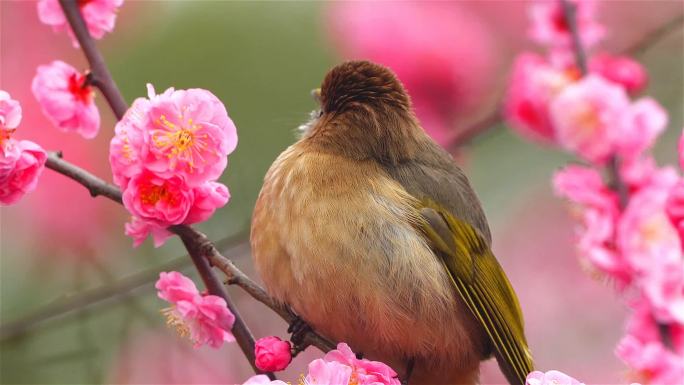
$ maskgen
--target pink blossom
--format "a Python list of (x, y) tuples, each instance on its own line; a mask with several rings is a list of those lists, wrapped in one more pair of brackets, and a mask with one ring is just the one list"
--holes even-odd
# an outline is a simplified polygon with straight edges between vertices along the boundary
[(570, 84), (579, 78), (579, 73), (576, 69), (561, 70), (552, 66), (541, 56), (531, 53), (525, 53), (518, 56), (514, 64), (504, 105), (504, 112), (506, 120), (516, 132), (526, 138), (547, 143), (552, 143), (556, 141), (556, 134), (549, 113), (549, 105), (554, 97)]
[(180, 177), (176, 176), (166, 179), (160, 177), (150, 172), (145, 171), (131, 179), (123, 193), (123, 203), (129, 212), (141, 219), (152, 222), (160, 226), (167, 226), (184, 223), (189, 212), (194, 202), (194, 191), (188, 187)]
[(584, 385), (577, 380), (559, 371), (552, 370), (545, 373), (538, 371), (534, 371), (528, 374), (526, 381), (526, 385)]
[(619, 221), (617, 229), (617, 247), (635, 271), (641, 274), (647, 273), (654, 265), (681, 262), (681, 242), (677, 231), (670, 222), (665, 210), (665, 205), (672, 187), (677, 183), (678, 177), (673, 169), (664, 169), (655, 174), (650, 183), (631, 195), (628, 204)]
[(141, 160), (141, 152), (146, 143), (146, 137), (143, 128), (147, 112), (149, 109), (149, 100), (142, 98), (137, 98), (126, 112), (123, 117), (115, 126), (115, 134), (110, 143), (109, 159), (114, 181), (121, 189), (125, 189), (130, 179), (134, 176), (142, 172), (143, 166)]
[(644, 67), (638, 61), (626, 56), (615, 56), (607, 54), (600, 54), (592, 57), (589, 66), (591, 72), (596, 73), (605, 78), (624, 87), (630, 94), (636, 94), (645, 88), (648, 82), (648, 75)]
[(555, 173), (553, 179), (553, 185), (556, 193), (582, 205), (600, 209), (607, 209), (611, 210), (616, 207), (617, 197), (615, 193), (605, 185), (601, 175), (595, 169), (574, 165), (570, 165)]
[(194, 342), (196, 347), (207, 344), (215, 348), (219, 347), (225, 342), (235, 341), (231, 331), (235, 318), (228, 308), (224, 299), (214, 295), (201, 295), (192, 281), (178, 272), (162, 272), (155, 286), (158, 290), (158, 296), (171, 303), (172, 307), (165, 310), (169, 325), (175, 326), (182, 336), (189, 336)]
[(636, 379), (651, 384), (660, 384), (667, 385), (679, 383), (684, 376), (684, 362), (678, 354), (669, 350), (659, 342), (645, 342), (639, 341), (634, 335), (627, 335), (621, 340), (616, 349), (617, 356), (621, 359), (635, 371)]
[(188, 184), (193, 187), (200, 185), (207, 181), (217, 179), (226, 167), (227, 157), (237, 146), (237, 135), (235, 126), (227, 114), (225, 107), (218, 98), (208, 91), (200, 89), (178, 90), (170, 89), (160, 95), (154, 95), (154, 89), (149, 85), (149, 107), (143, 120), (144, 127), (139, 127), (148, 137), (140, 151), (144, 167), (161, 176), (182, 175)]
[(305, 378), (305, 384), (312, 385), (343, 385), (350, 384), (353, 377), (352, 368), (347, 365), (332, 361), (327, 361), (323, 359), (316, 359), (309, 364), (308, 369), (308, 374)]
[(592, 162), (603, 163), (616, 151), (617, 144), (628, 127), (630, 114), (630, 102), (624, 89), (595, 75), (589, 75), (578, 82), (565, 87), (561, 93), (550, 103), (551, 119), (556, 130), (560, 144), (567, 149)]
[(459, 2), (424, 2), (420, 1), (372, 2), (330, 2), (328, 6), (328, 23), (332, 37), (346, 59), (368, 59), (390, 67), (406, 87), (411, 97), (417, 117), (430, 136), (443, 145), (447, 145), (457, 133), (456, 127), (466, 118), (472, 116), (473, 110), (482, 105), (482, 99), (489, 95), (497, 52), (489, 27)]
[(680, 180), (670, 191), (666, 204), (666, 212), (671, 222), (679, 232), (680, 239), (684, 239), (684, 180)]
[(284, 370), (288, 366), (292, 359), (291, 346), (288, 341), (284, 341), (277, 337), (273, 336), (258, 339), (255, 344), (255, 365), (261, 370), (268, 372), (272, 372)]
[[(123, 4), (123, 0), (79, 0), (78, 3), (80, 11), (88, 28), (90, 35), (96, 39), (100, 39), (104, 36), (106, 32), (112, 32), (114, 27), (117, 12), (119, 7)], [(52, 27), (56, 31), (67, 29), (75, 48), (79, 45), (72, 31), (62, 10), (58, 0), (39, 0), (37, 6), (40, 21)]]
[[(563, 6), (560, 0), (536, 0), (529, 9), (529, 15), (531, 19), (531, 28), (529, 32), (531, 38), (538, 43), (554, 48), (565, 48), (572, 47), (572, 38), (568, 23), (565, 17)], [(576, 21), (582, 44), (586, 48), (590, 48), (600, 41), (605, 34), (604, 28), (595, 21), (596, 3), (594, 0), (567, 0), (576, 7)]]
[[(22, 109), (20, 103), (10, 97), (10, 94), (0, 89), (0, 131), (3, 131), (15, 129), (20, 123), (22, 116)], [(3, 135), (1, 132), (0, 136)]]
[(95, 137), (99, 131), (100, 117), (97, 107), (94, 102), (94, 92), (90, 86), (84, 86), (85, 76), (80, 73), (73, 67), (61, 61), (54, 61), (50, 64), (39, 66), (32, 83), (32, 92), (39, 103), (43, 112), (53, 124), (63, 131), (74, 131), (89, 139)]
[(620, 154), (628, 158), (632, 158), (638, 156), (644, 151), (652, 147), (658, 137), (666, 128), (668, 120), (667, 112), (656, 101), (651, 98), (642, 98), (631, 105), (628, 117), (627, 128), (620, 137), (618, 143), (618, 149)]
[(678, 261), (659, 263), (655, 263), (641, 279), (640, 285), (643, 289), (644, 295), (648, 300), (651, 306), (653, 314), (658, 321), (665, 324), (672, 323), (684, 324), (684, 259)]
[(133, 247), (139, 247), (150, 234), (153, 239), (153, 243), (155, 247), (159, 247), (164, 244), (166, 240), (172, 236), (173, 234), (164, 227), (152, 222), (145, 221), (137, 217), (131, 217), (130, 221), (125, 224), (125, 234), (133, 238), (134, 242)]
[(392, 368), (381, 362), (364, 359), (357, 359), (355, 355), (346, 343), (339, 343), (336, 350), (332, 350), (325, 355), (324, 360), (330, 362), (338, 362), (353, 368), (353, 374), (360, 385), (366, 384), (381, 385), (399, 385), (400, 381), (396, 378), (397, 374)]
[(8, 139), (4, 141), (0, 141), (0, 204), (5, 205), (14, 204), (26, 194), (34, 190), (44, 167), (47, 157), (46, 152), (38, 145), (30, 141), (25, 140), (17, 141), (13, 139)]
[(217, 182), (206, 182), (206, 183), (194, 189), (194, 193), (195, 197), (194, 202), (184, 222), (186, 224), (191, 224), (205, 221), (212, 216), (216, 209), (224, 206), (230, 198), (230, 194), (226, 186)]
[(266, 375), (258, 375), (250, 377), (245, 383), (244, 381), (243, 385), (288, 385), (288, 384), (282, 381), (278, 380), (271, 381)]

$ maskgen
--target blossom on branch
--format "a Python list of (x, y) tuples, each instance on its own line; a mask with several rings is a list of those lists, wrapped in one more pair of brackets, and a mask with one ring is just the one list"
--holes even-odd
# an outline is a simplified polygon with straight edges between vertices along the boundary
[[(566, 18), (562, 2), (554, 0), (537, 0), (529, 7), (529, 13), (531, 24), (529, 35), (536, 43), (552, 48), (563, 48), (571, 51), (573, 44), (569, 21)], [(580, 34), (580, 39), (584, 47), (590, 48), (600, 41), (605, 35), (604, 27), (595, 20), (597, 2), (593, 0), (567, 0), (575, 9), (576, 20)]]
[(589, 65), (590, 72), (598, 74), (604, 78), (622, 86), (631, 94), (636, 94), (645, 88), (648, 82), (648, 75), (644, 67), (638, 62), (626, 56), (617, 56), (606, 54), (600, 54), (591, 58)]
[(268, 372), (282, 371), (288, 366), (292, 359), (291, 349), (291, 345), (288, 341), (284, 341), (277, 337), (273, 336), (261, 338), (255, 342), (255, 365), (261, 370)]
[(201, 295), (191, 280), (180, 273), (174, 272), (162, 272), (159, 279), (155, 285), (158, 291), (158, 297), (172, 303), (171, 307), (163, 310), (167, 317), (167, 324), (176, 328), (181, 336), (187, 336), (194, 342), (194, 346), (198, 347), (206, 344), (214, 348), (218, 348), (225, 342), (231, 342), (235, 340), (231, 332), (235, 318), (228, 308), (224, 299), (214, 295)]
[[(78, 0), (77, 2), (81, 13), (91, 36), (96, 39), (101, 39), (108, 32), (112, 32), (114, 28), (118, 8), (123, 4), (123, 0)], [(39, 0), (37, 4), (38, 14), (40, 21), (47, 25), (52, 26), (55, 31), (67, 30), (70, 37), (75, 48), (79, 47), (78, 42), (70, 27), (58, 0)]]
[(22, 118), (22, 109), (19, 102), (11, 98), (9, 94), (6, 91), (0, 90), (0, 131), (14, 130), (18, 126)]
[(545, 373), (544, 372), (536, 371), (529, 373), (526, 380), (526, 385), (584, 385), (584, 384), (568, 375), (563, 373), (559, 371), (552, 370)]
[(208, 91), (199, 89), (177, 90), (170, 88), (157, 96), (152, 86), (148, 84), (148, 98), (137, 98), (116, 127), (114, 136), (110, 144), (110, 162), (114, 181), (123, 191), (124, 206), (136, 217), (127, 227), (125, 231), (135, 239), (135, 244), (139, 244), (146, 234), (152, 234), (158, 247), (167, 237), (163, 228), (172, 225), (197, 223), (207, 220), (216, 210), (228, 202), (230, 194), (226, 186), (216, 181), (227, 165), (227, 157), (237, 146), (237, 131), (222, 102)]
[(100, 113), (94, 102), (95, 93), (92, 88), (87, 82), (87, 76), (83, 75), (72, 66), (62, 61), (56, 60), (49, 64), (39, 66), (36, 75), (33, 80), (31, 89), (43, 112), (54, 125), (63, 131), (67, 132), (74, 131), (88, 139), (93, 138), (97, 135), (100, 125)]

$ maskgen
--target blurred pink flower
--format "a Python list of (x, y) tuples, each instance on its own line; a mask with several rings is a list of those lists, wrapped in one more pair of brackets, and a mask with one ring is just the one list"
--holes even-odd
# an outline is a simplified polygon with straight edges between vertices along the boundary
[(224, 342), (235, 341), (231, 331), (235, 318), (227, 307), (224, 299), (214, 295), (201, 295), (192, 281), (178, 272), (162, 272), (155, 286), (158, 290), (158, 297), (172, 303), (172, 307), (165, 310), (168, 319), (167, 323), (175, 327), (182, 336), (189, 336), (194, 342), (196, 347), (206, 344), (218, 349)]
[(327, 361), (323, 359), (316, 359), (309, 364), (308, 369), (308, 373), (305, 379), (305, 384), (310, 385), (345, 385), (350, 384), (353, 378), (352, 368), (346, 365), (333, 361)]
[(142, 128), (143, 122), (146, 118), (146, 114), (149, 109), (149, 100), (142, 98), (137, 98), (126, 112), (123, 117), (115, 126), (115, 133), (110, 143), (109, 154), (109, 160), (114, 181), (121, 189), (125, 189), (130, 179), (134, 176), (142, 172), (143, 166), (140, 160), (142, 149), (146, 142), (146, 138), (145, 133)]
[(526, 381), (526, 385), (584, 385), (577, 380), (559, 371), (552, 370), (545, 373), (538, 371), (534, 371), (528, 374)]
[(36, 75), (33, 80), (31, 89), (35, 97), (40, 104), (43, 112), (53, 124), (63, 131), (74, 131), (89, 139), (97, 135), (100, 125), (100, 114), (94, 102), (94, 92), (90, 86), (84, 85), (86, 78), (73, 67), (66, 63), (58, 60), (46, 65), (42, 65), (38, 67)]
[(144, 171), (130, 180), (123, 193), (123, 204), (130, 213), (144, 220), (152, 222), (160, 226), (167, 226), (184, 223), (194, 201), (194, 191), (186, 185), (180, 177), (174, 177), (167, 179), (159, 177), (148, 171)]
[(672, 224), (679, 232), (680, 239), (684, 239), (684, 180), (680, 180), (670, 191), (666, 204), (666, 212)]
[(644, 151), (651, 148), (660, 134), (666, 129), (668, 118), (667, 113), (660, 104), (651, 98), (641, 98), (631, 105), (625, 131), (621, 135), (618, 142), (618, 150), (620, 154), (628, 158), (632, 158), (638, 156)]
[(353, 375), (357, 380), (360, 385), (368, 384), (379, 385), (399, 385), (400, 381), (396, 378), (397, 374), (394, 370), (387, 365), (381, 362), (364, 359), (357, 359), (355, 355), (346, 343), (339, 343), (336, 350), (332, 350), (325, 355), (324, 360), (331, 362), (338, 362), (353, 368)]
[(406, 87), (411, 97), (417, 116), (426, 130), (438, 143), (446, 146), (455, 135), (460, 121), (473, 114), (473, 110), (483, 104), (482, 99), (490, 93), (495, 65), (496, 50), (488, 27), (459, 2), (435, 2), (404, 1), (400, 2), (329, 2), (327, 19), (331, 36), (345, 58), (371, 60), (390, 67)]
[(640, 286), (643, 288), (644, 295), (648, 300), (651, 306), (653, 314), (658, 321), (665, 324), (674, 323), (684, 324), (684, 260), (680, 260), (667, 263), (655, 263), (648, 272), (647, 274), (642, 277)]
[(150, 234), (152, 237), (154, 246), (159, 247), (164, 244), (166, 240), (172, 236), (173, 234), (167, 230), (165, 226), (160, 226), (152, 222), (146, 221), (134, 216), (125, 225), (125, 234), (134, 239), (133, 247), (137, 247), (141, 245)]
[[(123, 4), (123, 0), (78, 0), (79, 8), (87, 26), (91, 36), (96, 39), (100, 39), (104, 36), (106, 32), (112, 32), (114, 27), (117, 12), (119, 7)], [(37, 4), (38, 14), (40, 21), (52, 27), (56, 31), (67, 29), (72, 41), (73, 47), (78, 47), (79, 45), (70, 27), (59, 3), (59, 0), (39, 0)]]
[[(22, 115), (22, 109), (20, 103), (10, 97), (10, 94), (0, 89), (0, 130), (2, 131), (14, 129), (18, 126), (21, 121)], [(0, 132), (0, 136), (4, 135)]]
[(655, 265), (675, 263), (681, 260), (681, 242), (677, 231), (670, 222), (665, 210), (665, 205), (671, 190), (678, 181), (678, 177), (673, 169), (659, 169), (648, 185), (644, 186), (630, 196), (629, 202), (622, 215), (617, 226), (617, 246), (635, 272), (644, 274), (650, 271)]
[(248, 380), (243, 383), (243, 385), (288, 385), (288, 384), (282, 381), (278, 380), (271, 381), (266, 375), (257, 375), (250, 377)]
[(33, 191), (36, 187), (38, 179), (43, 171), (47, 156), (46, 152), (38, 145), (30, 141), (25, 140), (17, 141), (13, 139), (0, 140), (0, 204), (7, 205), (13, 204), (20, 200), (27, 193)]
[(657, 384), (670, 385), (680, 383), (682, 378), (684, 378), (684, 360), (674, 352), (670, 351), (658, 341), (648, 342), (641, 341), (634, 336), (630, 334), (624, 337), (619, 343), (616, 349), (616, 355), (634, 370), (635, 380), (650, 384)]
[(591, 72), (598, 74), (606, 79), (623, 86), (630, 94), (636, 94), (645, 88), (648, 82), (648, 75), (645, 68), (638, 61), (626, 56), (616, 56), (608, 54), (600, 54), (592, 57), (589, 63), (589, 68)]
[(282, 371), (288, 366), (292, 359), (291, 346), (288, 341), (284, 341), (277, 337), (273, 336), (261, 338), (255, 342), (255, 365), (261, 370), (268, 372)]
[[(537, 0), (529, 7), (529, 14), (531, 21), (531, 28), (529, 32), (531, 38), (538, 43), (553, 48), (559, 47), (564, 48), (572, 47), (572, 38), (568, 23), (565, 17), (562, 2), (559, 0)], [(590, 48), (600, 41), (605, 34), (604, 27), (597, 23), (595, 19), (596, 7), (596, 0), (568, 0), (576, 9), (577, 26), (583, 46), (586, 48)]]
[(570, 165), (556, 172), (553, 177), (553, 184), (556, 194), (564, 197), (576, 203), (594, 208), (601, 209), (613, 210), (617, 208), (617, 197), (615, 193), (605, 185), (601, 176), (598, 171), (592, 168), (574, 165)]
[(526, 138), (548, 143), (556, 142), (556, 134), (549, 115), (549, 105), (555, 96), (570, 84), (579, 79), (579, 73), (576, 69), (560, 70), (550, 65), (542, 56), (532, 53), (523, 53), (516, 58), (510, 78), (507, 94), (504, 103), (504, 112), (506, 120), (516, 132)]
[(565, 87), (561, 93), (550, 103), (551, 119), (556, 130), (559, 142), (564, 148), (577, 154), (590, 162), (603, 163), (615, 152), (618, 141), (622, 138), (629, 122), (630, 108), (630, 102), (624, 89), (595, 75), (589, 75), (578, 82)]

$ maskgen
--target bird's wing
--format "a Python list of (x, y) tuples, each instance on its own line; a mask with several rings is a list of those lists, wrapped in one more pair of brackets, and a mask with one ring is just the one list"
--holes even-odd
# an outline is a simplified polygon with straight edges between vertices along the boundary
[(528, 349), (523, 327), (522, 313), (514, 291), (503, 270), (492, 253), (488, 243), (473, 226), (457, 218), (448, 211), (432, 201), (424, 200), (419, 208), (424, 221), (419, 224), (420, 228), (441, 260), (456, 290), (488, 335), (494, 347), (494, 353), (501, 368), (510, 383), (516, 385), (525, 384), (526, 375), (533, 370), (532, 359)]

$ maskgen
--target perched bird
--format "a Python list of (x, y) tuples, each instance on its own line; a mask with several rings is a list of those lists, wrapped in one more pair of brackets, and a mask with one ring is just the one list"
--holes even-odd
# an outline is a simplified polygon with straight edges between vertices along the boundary
[(291, 308), (315, 330), (332, 339), (346, 342), (365, 357), (388, 363), (412, 384), (470, 384), (478, 382), (479, 363), (493, 354), (510, 383), (520, 385), (533, 368), (525, 337), (521, 311), (514, 291), (491, 250), (491, 234), (479, 201), (466, 177), (447, 153), (428, 137), (413, 114), (410, 99), (401, 83), (389, 69), (367, 61), (352, 61), (338, 65), (327, 73), (319, 91), (320, 110), (304, 128), (301, 138), (281, 154), (268, 171), (253, 214), (251, 243), (256, 266), (271, 296)]

